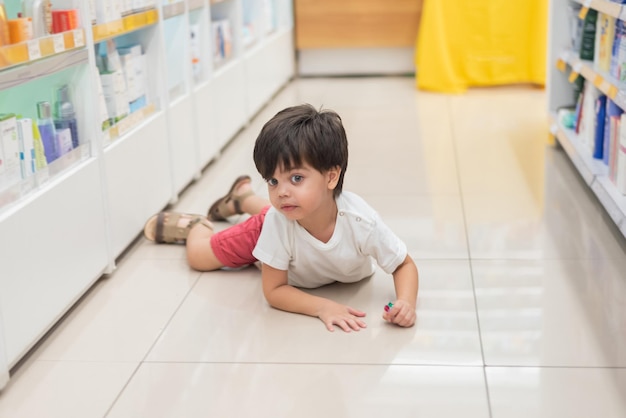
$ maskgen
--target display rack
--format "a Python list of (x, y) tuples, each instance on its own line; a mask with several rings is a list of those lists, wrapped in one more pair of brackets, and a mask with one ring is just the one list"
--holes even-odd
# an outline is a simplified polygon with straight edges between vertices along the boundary
[[(240, 0), (144, 1), (140, 10), (115, 11), (117, 16), (104, 21), (102, 16), (113, 16), (112, 10), (103, 10), (96, 0), (96, 11), (89, 10), (89, 0), (56, 0), (52, 7), (79, 9), (80, 21), (94, 24), (0, 48), (0, 112), (37, 119), (36, 102), (54, 100), (60, 86), (67, 86), (74, 102), (79, 143), (31, 176), (8, 185), (0, 178), (0, 312), (0, 389), (5, 383), (7, 372), (103, 274), (113, 272), (116, 260), (139, 235), (147, 218), (178, 199), (178, 194), (193, 181), (231, 139), (294, 74), (293, 20), (291, 0), (270, 0), (259, 2)], [(123, 67), (129, 111), (113, 115), (108, 100), (116, 97), (102, 86), (116, 75), (107, 65), (113, 62), (111, 52), (134, 55), (123, 58), (124, 66), (137, 65), (135, 73)], [(214, 22), (226, 19), (231, 30), (229, 56), (216, 62), (219, 45), (213, 31)], [(259, 32), (253, 44), (245, 48), (242, 33), (250, 18), (273, 27)], [(10, 15), (22, 6), (19, 0), (5, 0)], [(142, 74), (142, 91), (131, 74)], [(130, 92), (144, 93), (135, 101)]]
[[(551, 132), (562, 146), (585, 182), (597, 197), (607, 213), (622, 233), (626, 237), (626, 197), (619, 192), (614, 184), (609, 178), (607, 165), (591, 156), (589, 149), (583, 143), (586, 138), (582, 138), (570, 129), (565, 128), (557, 118), (557, 109), (574, 106), (574, 89), (572, 83), (579, 75), (612, 100), (621, 108), (626, 110), (626, 84), (620, 82), (606, 72), (599, 69), (593, 61), (580, 60), (578, 53), (571, 50), (570, 22), (568, 20), (568, 6), (571, 0), (552, 0), (550, 3), (548, 59), (548, 76), (547, 87)], [(626, 19), (626, 6), (605, 0), (578, 0), (573, 2), (582, 5), (582, 16), (590, 8), (607, 14), (617, 19)]]

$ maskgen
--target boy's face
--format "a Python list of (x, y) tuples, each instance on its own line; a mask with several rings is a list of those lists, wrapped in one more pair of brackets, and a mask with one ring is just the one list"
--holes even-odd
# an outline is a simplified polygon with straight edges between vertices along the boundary
[(321, 209), (328, 209), (329, 205), (334, 204), (333, 192), (339, 178), (340, 167), (321, 173), (306, 163), (299, 167), (286, 171), (283, 166), (276, 169), (272, 178), (268, 180), (268, 188), (271, 204), (288, 219), (298, 221), (307, 219)]

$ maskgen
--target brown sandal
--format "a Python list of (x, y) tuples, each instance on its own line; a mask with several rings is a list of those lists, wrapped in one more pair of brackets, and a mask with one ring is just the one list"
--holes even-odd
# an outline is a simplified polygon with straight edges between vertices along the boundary
[[(213, 203), (208, 211), (207, 218), (213, 221), (226, 221), (228, 217), (238, 214), (243, 214), (241, 203), (246, 198), (254, 194), (254, 192), (250, 191), (239, 196), (233, 196), (234, 191), (238, 189), (241, 185), (251, 182), (251, 178), (247, 175), (242, 175), (235, 180), (227, 194)], [(232, 201), (235, 209), (234, 213), (231, 211), (227, 204)]]
[[(144, 236), (149, 240), (157, 243), (180, 244), (185, 244), (188, 235), (193, 226), (199, 223), (213, 231), (213, 225), (203, 215), (169, 212), (161, 212), (152, 216), (146, 223), (144, 227)], [(187, 219), (188, 221), (185, 226), (179, 226), (180, 219)]]

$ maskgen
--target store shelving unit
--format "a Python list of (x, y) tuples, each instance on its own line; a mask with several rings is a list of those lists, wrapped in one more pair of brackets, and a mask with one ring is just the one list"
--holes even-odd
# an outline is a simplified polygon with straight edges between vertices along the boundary
[[(53, 101), (55, 87), (69, 85), (76, 112), (81, 143), (30, 178), (0, 190), (0, 389), (5, 383), (7, 372), (103, 274), (114, 271), (116, 260), (141, 232), (146, 219), (177, 199), (180, 192), (199, 175), (205, 166), (220, 155), (220, 151), (249, 120), (294, 74), (293, 18), (291, 0), (269, 0), (262, 2), (239, 0), (157, 0), (148, 7), (109, 21), (15, 45), (0, 47), (0, 113), (13, 113), (36, 119), (36, 101)], [(132, 113), (103, 125), (98, 87), (100, 80), (96, 66), (102, 45), (112, 40), (120, 48), (140, 45), (146, 61), (146, 104)], [(213, 22), (227, 18), (232, 30), (230, 57), (219, 62), (214, 61), (217, 45), (212, 28)], [(82, 22), (93, 21), (88, 0), (56, 0), (52, 7), (79, 8)], [(244, 25), (250, 19), (267, 24), (251, 44), (243, 46)], [(19, 7), (19, 1), (7, 0), (9, 10)]]
[[(586, 183), (597, 197), (624, 236), (626, 236), (626, 196), (622, 195), (609, 179), (607, 166), (600, 161), (592, 158), (588, 149), (583, 143), (583, 138), (560, 124), (556, 116), (557, 110), (562, 107), (574, 105), (574, 91), (570, 80), (574, 80), (576, 75), (580, 75), (615, 102), (621, 108), (626, 110), (626, 84), (618, 81), (597, 67), (594, 62), (581, 60), (576, 52), (571, 51), (568, 16), (568, 5), (571, 0), (551, 0), (550, 5), (548, 59), (548, 78), (547, 82), (548, 104), (551, 120), (551, 132), (562, 146)], [(604, 0), (576, 0), (583, 8), (594, 9), (622, 20), (626, 19), (626, 6)]]

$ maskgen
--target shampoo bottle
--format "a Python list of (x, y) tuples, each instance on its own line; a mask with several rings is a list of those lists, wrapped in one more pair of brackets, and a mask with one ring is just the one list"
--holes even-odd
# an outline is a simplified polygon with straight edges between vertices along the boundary
[(54, 125), (57, 130), (64, 129), (70, 129), (71, 137), (72, 148), (77, 148), (80, 143), (78, 133), (77, 123), (75, 115), (74, 107), (69, 97), (69, 89), (67, 85), (64, 85), (57, 90), (57, 100), (55, 110), (55, 116)]
[(37, 103), (38, 118), (37, 123), (39, 129), (42, 142), (43, 143), (46, 160), (48, 164), (58, 158), (57, 145), (56, 130), (52, 119), (50, 103), (46, 101)]

